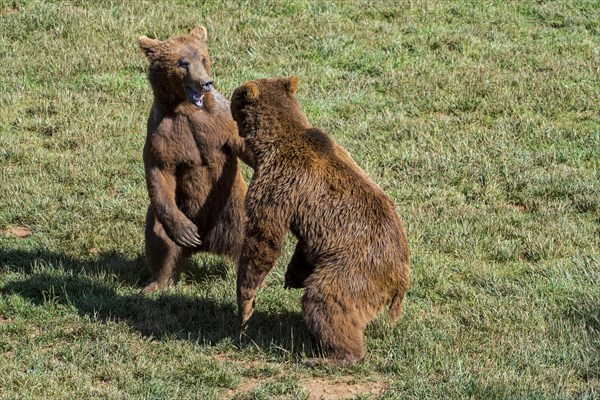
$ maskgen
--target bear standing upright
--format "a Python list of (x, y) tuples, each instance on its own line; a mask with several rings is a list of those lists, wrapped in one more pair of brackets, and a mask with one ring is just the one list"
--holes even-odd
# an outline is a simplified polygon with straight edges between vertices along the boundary
[(367, 325), (386, 304), (390, 304), (390, 320), (394, 321), (400, 314), (404, 297), (409, 285), (409, 252), (405, 233), (392, 201), (327, 133), (317, 128), (311, 128), (295, 97), (297, 77), (250, 81), (234, 91), (231, 103), (232, 114), (238, 125), (238, 130), (252, 156), (254, 172), (246, 198), (246, 236), (238, 266), (237, 288), (238, 314), (241, 323), (245, 325), (252, 313), (256, 291), (277, 260), (288, 228), (299, 240), (285, 275), (286, 287), (305, 287), (302, 302), (304, 319), (327, 363), (345, 365), (356, 363), (364, 358), (363, 333)]
[(146, 56), (149, 63), (148, 78), (152, 88), (154, 99), (147, 125), (147, 135), (143, 153), (147, 188), (150, 199), (146, 220), (145, 249), (151, 280), (143, 291), (148, 292), (165, 287), (171, 281), (179, 263), (200, 250), (228, 256), (236, 260), (240, 254), (245, 224), (244, 199), (247, 188), (240, 171), (236, 155), (241, 144), (236, 125), (231, 116), (229, 102), (213, 88), (210, 76), (210, 60), (207, 48), (207, 29), (201, 25), (187, 35), (160, 41), (143, 36), (138, 39), (139, 46)]

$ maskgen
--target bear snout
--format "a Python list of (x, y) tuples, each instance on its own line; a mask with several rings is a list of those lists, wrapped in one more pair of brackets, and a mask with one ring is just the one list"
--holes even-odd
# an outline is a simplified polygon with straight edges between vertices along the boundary
[(208, 92), (212, 91), (213, 87), (212, 86), (212, 81), (208, 80), (210, 81), (208, 81), (202, 85), (202, 89), (204, 92)]

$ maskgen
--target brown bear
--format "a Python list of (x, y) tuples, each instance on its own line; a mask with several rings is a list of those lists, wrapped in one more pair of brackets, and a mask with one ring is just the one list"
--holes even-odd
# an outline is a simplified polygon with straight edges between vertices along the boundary
[(256, 292), (278, 258), (288, 228), (299, 240), (285, 276), (286, 287), (305, 288), (302, 301), (304, 319), (321, 353), (327, 358), (310, 360), (309, 365), (322, 362), (337, 365), (347, 365), (359, 362), (364, 357), (363, 332), (367, 325), (386, 304), (390, 305), (389, 319), (393, 322), (401, 312), (403, 299), (409, 286), (409, 251), (405, 233), (392, 201), (330, 136), (321, 129), (311, 127), (296, 98), (297, 77), (261, 79), (245, 83), (234, 91), (231, 102), (232, 114), (238, 125), (238, 130), (252, 156), (254, 173), (246, 197), (246, 235), (238, 266), (237, 286), (238, 318), (244, 325), (252, 314)]
[(243, 143), (237, 134), (237, 127), (231, 116), (228, 100), (211, 87), (210, 60), (207, 48), (207, 29), (200, 25), (187, 35), (161, 41), (142, 36), (138, 40), (139, 46), (146, 56), (149, 63), (148, 78), (152, 88), (154, 99), (147, 125), (147, 135), (143, 153), (146, 180), (150, 203), (147, 213), (145, 235), (145, 253), (152, 279), (143, 290), (148, 292), (165, 287), (171, 281), (178, 265), (195, 252), (204, 251), (227, 256), (237, 261), (243, 240), (245, 219), (244, 202), (247, 186), (241, 174), (236, 155)]

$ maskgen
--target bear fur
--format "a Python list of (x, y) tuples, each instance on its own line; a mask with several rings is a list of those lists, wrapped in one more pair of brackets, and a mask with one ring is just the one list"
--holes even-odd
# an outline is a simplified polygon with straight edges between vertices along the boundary
[(404, 297), (409, 285), (409, 251), (405, 233), (392, 201), (333, 139), (330, 135), (320, 129), (311, 127), (296, 98), (297, 77), (261, 79), (245, 83), (234, 91), (231, 102), (232, 114), (238, 125), (238, 130), (252, 156), (254, 173), (246, 197), (246, 235), (238, 266), (237, 286), (238, 318), (244, 325), (252, 314), (256, 292), (280, 255), (286, 232), (290, 230), (299, 241), (285, 274), (285, 287), (303, 288), (302, 309), (307, 326), (316, 341), (319, 351), (327, 358), (311, 360), (308, 364), (321, 363), (347, 365), (359, 362), (364, 358), (363, 333), (367, 325), (386, 305), (390, 305), (389, 319), (393, 322), (400, 314)]
[(237, 134), (237, 127), (231, 116), (228, 100), (212, 88), (210, 76), (210, 60), (207, 48), (207, 29), (201, 25), (186, 35), (162, 41), (142, 36), (137, 41), (149, 63), (148, 78), (152, 88), (154, 99), (147, 125), (147, 135), (143, 153), (146, 180), (150, 203), (147, 213), (145, 235), (145, 252), (151, 280), (143, 291), (147, 292), (166, 287), (171, 282), (179, 264), (194, 253), (201, 251), (227, 256), (237, 261), (242, 247), (245, 221), (244, 200), (247, 188), (240, 171), (237, 156), (243, 143)]

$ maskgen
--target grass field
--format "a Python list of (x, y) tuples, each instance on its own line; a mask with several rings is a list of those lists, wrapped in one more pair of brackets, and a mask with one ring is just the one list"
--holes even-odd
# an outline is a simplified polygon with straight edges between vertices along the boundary
[[(0, 399), (150, 398), (323, 399), (350, 398), (599, 399), (600, 393), (600, 4), (596, 1), (239, 1), (69, 1), (0, 1)], [(257, 309), (246, 334), (240, 335), (235, 320), (235, 269), (232, 263), (204, 255), (187, 264), (175, 288), (149, 296), (138, 293), (148, 277), (143, 259), (143, 226), (147, 199), (141, 155), (151, 94), (145, 75), (146, 62), (135, 42), (139, 35), (163, 38), (186, 33), (200, 23), (208, 28), (215, 86), (228, 97), (240, 83), (255, 78), (296, 74), (301, 79), (298, 97), (312, 124), (327, 129), (394, 200), (406, 227), (412, 253), (412, 283), (401, 320), (390, 328), (383, 313), (366, 331), (367, 357), (362, 365), (345, 369), (306, 369), (301, 361), (314, 352), (300, 313), (300, 290), (283, 290), (283, 268), (291, 255), (294, 239), (288, 238), (283, 256), (257, 297)]]

